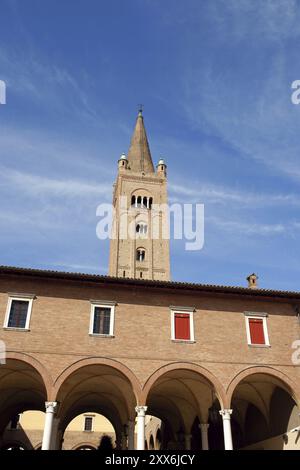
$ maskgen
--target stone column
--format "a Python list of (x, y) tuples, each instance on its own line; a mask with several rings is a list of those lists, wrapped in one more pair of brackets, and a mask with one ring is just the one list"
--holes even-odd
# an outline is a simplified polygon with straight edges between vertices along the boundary
[(231, 427), (231, 419), (232, 409), (223, 409), (218, 412), (222, 415), (223, 422), (224, 440), (225, 450), (233, 450), (232, 438)]
[(134, 450), (134, 439), (135, 425), (135, 421), (133, 420), (134, 421), (129, 420), (128, 423), (128, 450)]
[(185, 434), (184, 438), (185, 440), (185, 450), (191, 450), (191, 441), (192, 435), (190, 434)]
[(144, 450), (145, 444), (145, 415), (147, 410), (147, 406), (138, 406), (135, 408), (137, 415), (137, 450)]
[(44, 429), (42, 444), (42, 450), (50, 450), (52, 433), (53, 424), (53, 420), (56, 410), (57, 406), (57, 402), (46, 402), (45, 405), (46, 411)]
[(58, 427), (59, 427), (59, 419), (55, 417), (53, 419), (52, 428), (51, 441), (50, 446), (50, 450), (59, 450), (60, 448), (60, 435)]
[(208, 432), (209, 424), (207, 423), (201, 423), (199, 426), (201, 431), (202, 449), (203, 450), (209, 450), (208, 437)]

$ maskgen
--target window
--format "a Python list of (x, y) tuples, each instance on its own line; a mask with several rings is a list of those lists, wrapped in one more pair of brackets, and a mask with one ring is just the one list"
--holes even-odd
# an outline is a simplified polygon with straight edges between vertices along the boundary
[(30, 294), (9, 294), (9, 298), (7, 308), (4, 325), (4, 328), (13, 329), (28, 330), (29, 326), (31, 313), (33, 300), (35, 296)]
[(143, 223), (141, 223), (136, 225), (136, 233), (140, 235), (146, 235), (147, 233), (147, 224)]
[(171, 308), (171, 339), (175, 341), (181, 341), (194, 342), (194, 334), (193, 315), (194, 309), (187, 307), (182, 307), (178, 308)]
[(262, 312), (263, 313), (257, 312), (245, 312), (246, 329), (247, 339), (248, 345), (257, 346), (270, 346), (267, 328), (267, 314)]
[(143, 262), (145, 259), (145, 250), (141, 248), (139, 248), (138, 250), (137, 248), (136, 255), (136, 260), (140, 262)]
[(92, 432), (93, 430), (93, 416), (84, 416), (84, 431), (87, 432)]
[(131, 206), (136, 208), (145, 209), (151, 209), (153, 201), (153, 198), (151, 197), (144, 196), (140, 195), (138, 196), (135, 195), (131, 196)]
[(114, 322), (114, 316), (115, 302), (105, 302), (91, 301), (91, 308), (90, 329), (89, 333), (92, 335), (107, 336), (113, 336)]

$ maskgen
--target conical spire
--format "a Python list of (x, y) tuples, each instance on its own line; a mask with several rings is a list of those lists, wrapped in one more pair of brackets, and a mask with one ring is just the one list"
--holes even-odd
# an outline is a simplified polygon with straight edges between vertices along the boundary
[(149, 146), (145, 128), (143, 120), (142, 110), (139, 110), (138, 116), (136, 122), (135, 128), (133, 133), (129, 150), (128, 155), (128, 160), (130, 168), (134, 172), (154, 173), (155, 172), (152, 160)]

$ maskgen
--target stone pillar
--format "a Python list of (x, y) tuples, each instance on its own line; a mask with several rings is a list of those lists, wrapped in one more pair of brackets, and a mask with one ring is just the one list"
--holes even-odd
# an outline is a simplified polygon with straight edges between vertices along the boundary
[(209, 424), (207, 423), (201, 423), (199, 426), (201, 431), (202, 449), (203, 450), (209, 450), (208, 437), (208, 432)]
[(144, 450), (145, 444), (145, 415), (147, 410), (147, 406), (138, 406), (135, 408), (137, 415), (137, 450)]
[(232, 409), (223, 409), (218, 412), (222, 415), (223, 422), (224, 440), (225, 450), (233, 450), (232, 438), (231, 427), (231, 419)]
[(191, 441), (192, 435), (190, 434), (185, 434), (184, 438), (185, 440), (185, 450), (191, 450)]
[(129, 420), (128, 423), (128, 450), (134, 450), (134, 439), (135, 425), (135, 421), (133, 420), (134, 421)]
[(50, 450), (52, 433), (53, 424), (53, 420), (56, 410), (57, 406), (57, 402), (46, 402), (45, 405), (46, 411), (44, 429), (42, 444), (42, 450)]

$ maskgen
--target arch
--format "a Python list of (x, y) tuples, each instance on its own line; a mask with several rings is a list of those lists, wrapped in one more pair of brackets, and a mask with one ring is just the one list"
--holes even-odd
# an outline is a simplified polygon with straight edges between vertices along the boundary
[(268, 366), (250, 366), (236, 374), (229, 384), (226, 391), (227, 405), (229, 409), (232, 403), (232, 399), (234, 392), (239, 384), (246, 378), (251, 376), (255, 374), (263, 374), (278, 379), (283, 387), (287, 392), (291, 394), (297, 405), (299, 408), (300, 402), (300, 394), (297, 386), (287, 375), (280, 371), (272, 367)]
[(81, 443), (74, 445), (71, 450), (96, 450), (96, 447), (90, 443), (88, 442), (81, 442)]
[(146, 252), (145, 248), (141, 247), (138, 247), (136, 250), (136, 261), (141, 262), (145, 261), (146, 257)]
[(141, 402), (140, 401), (141, 391), (141, 385), (139, 381), (135, 375), (128, 367), (117, 361), (112, 359), (95, 357), (93, 358), (83, 359), (79, 360), (72, 364), (62, 371), (60, 375), (56, 379), (54, 383), (53, 394), (50, 401), (56, 401), (59, 391), (61, 387), (64, 383), (73, 373), (86, 366), (95, 365), (99, 365), (108, 366), (113, 368), (117, 370), (126, 377), (129, 381), (133, 391), (137, 403)]
[(148, 378), (144, 384), (142, 391), (142, 400), (141, 404), (146, 404), (149, 393), (152, 387), (158, 379), (164, 375), (168, 372), (182, 369), (193, 372), (197, 373), (203, 377), (214, 387), (215, 393), (219, 401), (222, 408), (226, 402), (226, 396), (223, 387), (219, 381), (211, 372), (199, 365), (193, 363), (179, 362), (174, 363), (170, 363), (163, 366), (158, 369), (150, 376)]
[[(22, 362), (27, 364), (34, 368), (39, 375), (40, 375), (44, 385), (46, 392), (47, 400), (51, 401), (50, 398), (52, 396), (53, 388), (53, 381), (51, 376), (48, 370), (35, 358), (25, 353), (6, 351), (6, 360), (14, 360)], [(5, 363), (1, 367), (5, 367)]]

